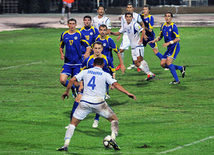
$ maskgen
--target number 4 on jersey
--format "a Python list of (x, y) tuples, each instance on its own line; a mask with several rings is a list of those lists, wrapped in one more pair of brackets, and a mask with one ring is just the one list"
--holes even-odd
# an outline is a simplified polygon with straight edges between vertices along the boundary
[(88, 84), (87, 85), (88, 87), (92, 87), (92, 89), (93, 91), (96, 86), (95, 81), (95, 76), (93, 76), (90, 80)]

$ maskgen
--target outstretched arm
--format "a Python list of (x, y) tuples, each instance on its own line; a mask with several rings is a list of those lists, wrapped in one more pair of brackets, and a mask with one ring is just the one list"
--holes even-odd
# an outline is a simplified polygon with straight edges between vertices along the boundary
[(135, 100), (137, 100), (137, 98), (135, 97), (136, 96), (130, 93), (126, 90), (124, 90), (126, 89), (119, 84), (120, 83), (114, 82), (113, 85), (115, 88), (129, 96), (131, 98)]
[(72, 77), (69, 81), (69, 82), (66, 89), (65, 93), (64, 93), (61, 97), (63, 101), (66, 97), (69, 98), (69, 92), (72, 86), (76, 80), (76, 77)]

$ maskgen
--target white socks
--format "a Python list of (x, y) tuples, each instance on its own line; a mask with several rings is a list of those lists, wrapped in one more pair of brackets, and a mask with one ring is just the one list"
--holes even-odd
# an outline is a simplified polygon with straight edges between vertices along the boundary
[(65, 8), (62, 8), (62, 16), (64, 19), (65, 9)]
[(119, 122), (117, 120), (113, 120), (111, 123), (111, 132), (112, 130), (111, 136), (112, 140), (115, 140), (118, 135), (119, 127)]
[(140, 65), (141, 64), (139, 67), (141, 70), (147, 74), (151, 74), (150, 69), (149, 71), (149, 67), (146, 61), (145, 60), (141, 61)]
[(64, 147), (68, 147), (70, 142), (70, 140), (73, 135), (74, 131), (76, 127), (74, 125), (70, 124), (69, 123), (68, 128), (65, 135), (65, 140)]

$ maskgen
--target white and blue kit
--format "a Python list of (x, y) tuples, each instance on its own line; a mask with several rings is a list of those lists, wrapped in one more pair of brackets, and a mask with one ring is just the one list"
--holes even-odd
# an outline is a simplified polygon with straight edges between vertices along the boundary
[(109, 18), (105, 16), (101, 17), (103, 18), (98, 18), (98, 15), (94, 17), (92, 21), (93, 22), (93, 26), (99, 30), (100, 25), (104, 24), (105, 25), (107, 26), (107, 29), (111, 29), (111, 22)]

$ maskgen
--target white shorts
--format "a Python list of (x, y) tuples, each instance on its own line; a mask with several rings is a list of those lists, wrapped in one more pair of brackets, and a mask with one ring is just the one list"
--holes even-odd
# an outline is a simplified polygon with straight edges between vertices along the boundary
[(72, 3), (68, 3), (64, 1), (63, 0), (63, 4), (67, 4), (65, 5), (70, 8), (72, 7)]
[(128, 50), (130, 45), (130, 43), (127, 33), (124, 33), (123, 36), (122, 41), (120, 47), (120, 49)]
[(92, 113), (96, 113), (105, 118), (107, 118), (111, 117), (114, 113), (114, 112), (110, 107), (105, 101), (102, 103), (98, 104), (94, 104), (84, 101), (80, 101), (80, 102), (73, 115), (73, 116), (79, 120), (83, 120), (88, 114)]
[(132, 58), (134, 61), (137, 60), (137, 57), (140, 56), (144, 57), (144, 47), (142, 46), (137, 46), (136, 48), (132, 49), (131, 48)]

